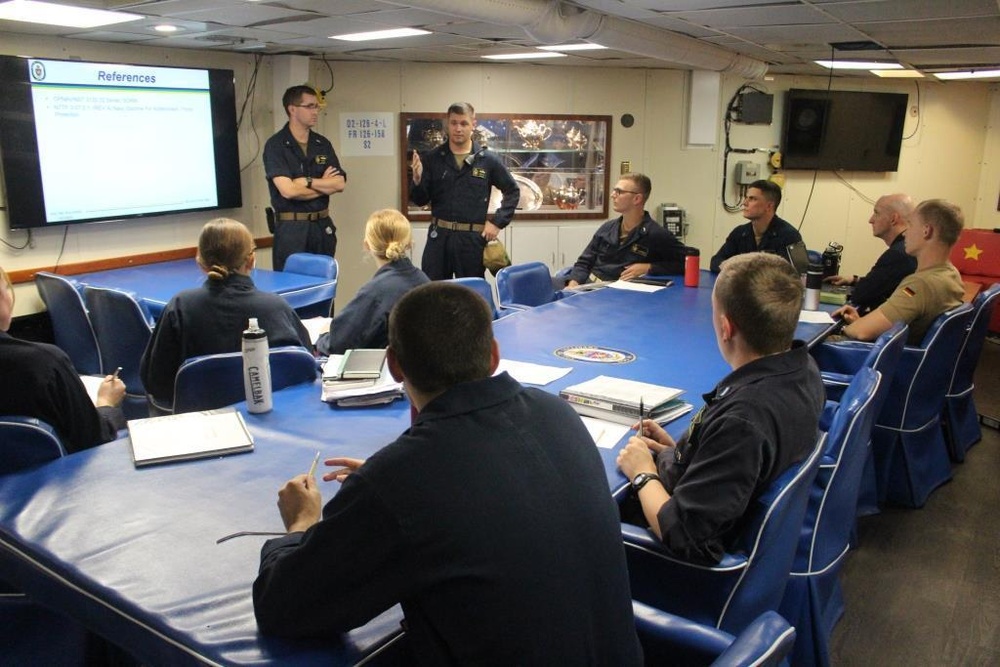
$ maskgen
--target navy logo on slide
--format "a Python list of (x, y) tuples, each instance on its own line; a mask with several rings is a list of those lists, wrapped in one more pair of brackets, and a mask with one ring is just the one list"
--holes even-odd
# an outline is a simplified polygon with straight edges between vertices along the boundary
[(44, 65), (38, 61), (33, 61), (30, 68), (32, 80), (41, 81), (45, 79), (46, 73)]

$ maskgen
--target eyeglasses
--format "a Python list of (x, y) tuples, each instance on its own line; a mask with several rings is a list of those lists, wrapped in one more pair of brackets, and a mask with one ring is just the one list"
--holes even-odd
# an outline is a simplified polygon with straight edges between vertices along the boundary
[(316, 110), (320, 108), (320, 105), (316, 103), (311, 103), (309, 104), (299, 104), (295, 105), (295, 106), (309, 110)]
[(612, 195), (619, 196), (623, 194), (641, 194), (640, 192), (634, 191), (624, 190), (616, 187), (612, 189)]

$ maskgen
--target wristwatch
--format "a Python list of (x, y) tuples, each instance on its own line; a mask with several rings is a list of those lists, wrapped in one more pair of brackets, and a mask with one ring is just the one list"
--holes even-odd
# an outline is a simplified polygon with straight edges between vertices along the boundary
[(660, 477), (656, 474), (647, 472), (640, 472), (631, 481), (631, 487), (636, 492), (640, 491), (649, 481), (654, 480), (661, 481)]
[(308, 176), (306, 178), (306, 182), (307, 188), (312, 188), (313, 178), (314, 177)]

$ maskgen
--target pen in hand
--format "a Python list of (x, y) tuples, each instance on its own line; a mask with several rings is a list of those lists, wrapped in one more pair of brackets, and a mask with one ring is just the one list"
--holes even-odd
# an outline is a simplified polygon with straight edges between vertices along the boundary
[(307, 477), (311, 478), (313, 477), (319, 461), (322, 452), (318, 450), (313, 460), (308, 472)]
[(118, 366), (114, 372), (113, 375), (114, 379), (119, 379), (120, 373), (122, 371), (122, 367)]
[(642, 397), (640, 397), (639, 406), (639, 420), (637, 430), (637, 436), (642, 438), (644, 429), (643, 428), (643, 421), (645, 413), (644, 408), (644, 403)]

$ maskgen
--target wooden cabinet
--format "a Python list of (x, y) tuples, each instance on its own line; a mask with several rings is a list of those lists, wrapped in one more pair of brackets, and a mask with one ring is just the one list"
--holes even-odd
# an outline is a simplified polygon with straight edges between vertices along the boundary
[[(515, 220), (549, 220), (606, 219), (608, 210), (609, 176), (605, 159), (610, 154), (611, 116), (599, 116), (478, 114), (474, 139), (499, 155), (521, 187), (521, 196)], [(427, 151), (447, 141), (445, 118), (439, 113), (400, 113), (400, 125), (402, 200), (401, 207), (412, 221), (430, 221), (429, 209), (414, 206), (409, 200), (409, 187), (411, 180), (410, 161), (413, 151)], [(493, 211), (500, 203), (500, 193), (495, 188), (490, 201)]]

